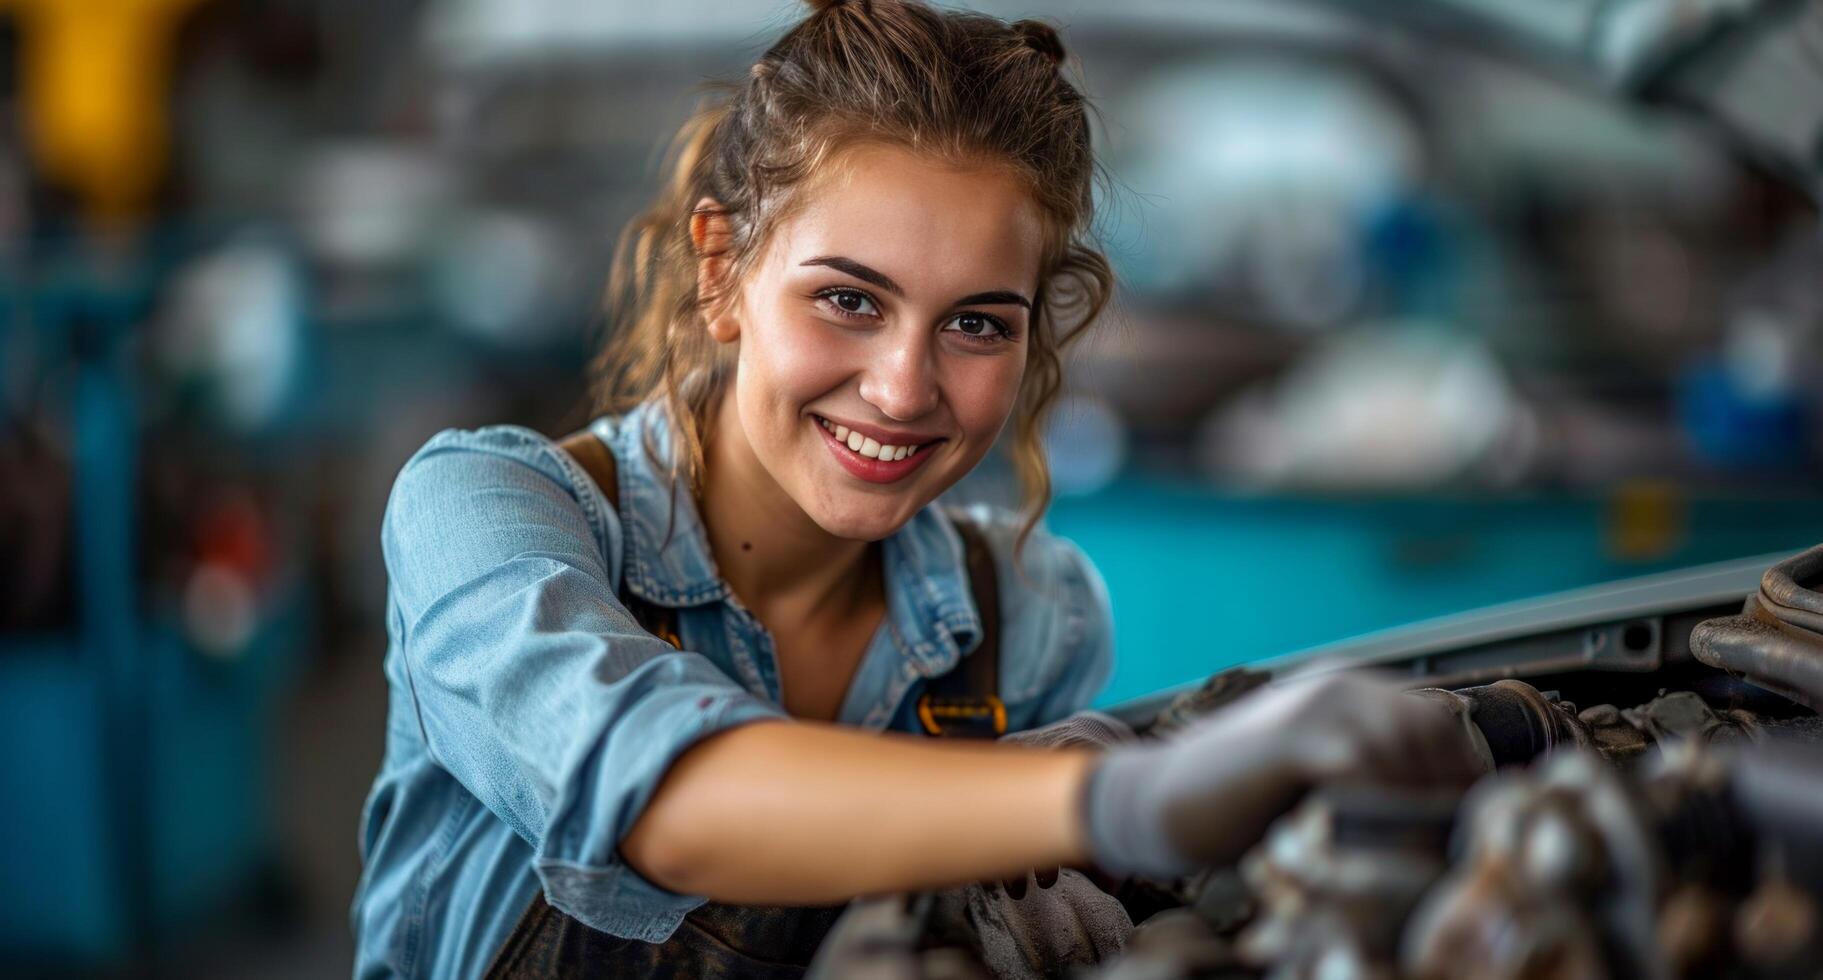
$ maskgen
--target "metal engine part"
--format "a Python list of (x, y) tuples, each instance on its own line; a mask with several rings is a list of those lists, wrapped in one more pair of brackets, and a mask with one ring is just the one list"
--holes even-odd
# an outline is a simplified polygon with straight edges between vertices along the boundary
[(1655, 908), (1665, 870), (1653, 841), (1653, 814), (1617, 772), (1592, 753), (1572, 752), (1555, 756), (1534, 773), (1509, 774), (1480, 784), (1464, 804), (1464, 852), (1456, 866), (1414, 913), (1401, 954), (1405, 974), (1420, 980), (1455, 978), (1482, 980), (1558, 977), (1594, 980), (1610, 976), (1659, 978), (1667, 975), (1654, 948)]
[(1260, 902), (1261, 913), (1240, 937), (1242, 960), (1270, 968), (1268, 976), (1286, 979), (1331, 977), (1392, 978), (1399, 934), (1409, 912), (1446, 867), (1446, 846), (1457, 801), (1455, 794), (1414, 794), (1363, 785), (1330, 787), (1312, 796), (1271, 830), (1263, 844), (1244, 859), (1241, 871)]
[(1747, 597), (1741, 615), (1710, 620), (1697, 626), (1691, 634), (1691, 653), (1705, 664), (1746, 676), (1755, 683), (1784, 695), (1814, 710), (1823, 709), (1823, 591), (1823, 545), (1768, 567), (1757, 593)]
[(1451, 691), (1433, 688), (1415, 690), (1411, 694), (1441, 703), (1462, 721), (1467, 736), (1489, 770), (1501, 766), (1524, 763), (1561, 747), (1589, 745), (1589, 735), (1570, 707), (1526, 683), (1508, 679), (1484, 686)]
[(1615, 769), (1592, 752), (1563, 753), (1528, 771), (1504, 773), (1477, 786), (1462, 808), (1456, 865), (1415, 911), (1403, 937), (1402, 974), (1420, 980), (1445, 977), (1478, 980), (1545, 978), (1815, 977), (1823, 960), (1823, 921), (1818, 905), (1823, 876), (1823, 759), (1795, 743), (1722, 746), (1694, 738), (1668, 740), (1649, 765), (1632, 772)]
[(1565, 748), (1590, 748), (1612, 763), (1635, 759), (1666, 738), (1689, 738), (1722, 744), (1763, 739), (1761, 719), (1744, 709), (1715, 710), (1694, 693), (1686, 691), (1664, 693), (1643, 705), (1623, 710), (1611, 705), (1596, 705), (1579, 712), (1576, 706), (1519, 680), (1502, 680), (1490, 685), (1459, 690), (1419, 689), (1410, 693), (1441, 703), (1462, 721), (1466, 736), (1489, 769), (1523, 764)]

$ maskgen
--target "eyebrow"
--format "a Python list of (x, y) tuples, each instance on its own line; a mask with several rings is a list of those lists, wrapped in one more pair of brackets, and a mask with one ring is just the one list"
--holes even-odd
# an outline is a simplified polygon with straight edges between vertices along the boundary
[[(854, 260), (840, 256), (818, 256), (802, 262), (801, 266), (822, 266), (831, 268), (876, 286), (902, 298), (904, 294), (903, 290), (893, 279), (881, 272)], [(1018, 305), (1030, 311), (1032, 302), (1018, 293), (1008, 290), (990, 290), (965, 296), (956, 302), (956, 306), (977, 305)]]

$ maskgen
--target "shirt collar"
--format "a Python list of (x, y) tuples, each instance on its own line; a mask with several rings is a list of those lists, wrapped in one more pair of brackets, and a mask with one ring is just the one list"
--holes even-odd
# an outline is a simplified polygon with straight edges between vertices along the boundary
[(981, 618), (974, 605), (966, 566), (963, 542), (950, 519), (934, 504), (924, 507), (883, 543), (890, 616), (919, 672), (928, 678), (948, 671), (966, 653), (975, 649), (983, 632)]
[[(619, 516), (623, 531), (623, 572), (627, 590), (645, 601), (671, 607), (698, 605), (728, 598), (732, 591), (719, 576), (693, 496), (669, 477), (671, 437), (662, 402), (650, 399), (620, 417), (603, 416), (594, 423), (595, 432), (612, 446), (618, 464)], [(983, 627), (971, 595), (961, 536), (936, 504), (923, 508), (883, 542), (888, 613), (896, 639), (924, 677), (945, 673), (978, 644)]]
[(650, 399), (618, 418), (605, 415), (594, 423), (595, 432), (610, 445), (616, 458), (619, 487), (618, 511), (623, 533), (623, 574), (627, 590), (644, 601), (672, 607), (695, 605), (726, 598), (730, 590), (718, 574), (695, 503), (687, 488), (670, 479), (671, 437), (662, 402)]

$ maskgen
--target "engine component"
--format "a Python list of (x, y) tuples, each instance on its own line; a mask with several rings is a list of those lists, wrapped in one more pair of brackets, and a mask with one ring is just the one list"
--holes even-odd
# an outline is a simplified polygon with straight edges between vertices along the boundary
[(1818, 546), (1766, 569), (1758, 592), (1748, 597), (1741, 614), (1702, 622), (1693, 630), (1690, 641), (1692, 654), (1705, 664), (1744, 675), (1753, 682), (1801, 703), (1815, 711), (1823, 708), (1823, 593), (1816, 590), (1823, 582), (1823, 546)]
[(1241, 936), (1240, 951), (1245, 962), (1271, 968), (1269, 976), (1286, 980), (1323, 977), (1394, 978), (1394, 954), (1407, 914), (1446, 867), (1445, 849), (1457, 800), (1457, 793), (1405, 793), (1369, 785), (1328, 788), (1312, 796), (1272, 828), (1263, 844), (1244, 858), (1242, 872), (1260, 902), (1261, 914)]
[(1162, 735), (1185, 727), (1197, 718), (1216, 710), (1271, 681), (1272, 675), (1268, 672), (1242, 667), (1236, 667), (1214, 674), (1195, 689), (1179, 695), (1168, 704), (1146, 730), (1148, 734)]
[(1759, 735), (1757, 719), (1749, 712), (1736, 708), (1718, 713), (1693, 692), (1682, 691), (1664, 694), (1643, 705), (1621, 712), (1622, 718), (1636, 729), (1660, 742), (1667, 739), (1684, 738), (1721, 744), (1754, 741)]
[(1503, 775), (1478, 785), (1464, 804), (1464, 858), (1414, 914), (1401, 951), (1405, 970), (1413, 978), (1511, 978), (1664, 977), (1655, 946), (1655, 912), (1664, 869), (1653, 843), (1653, 814), (1616, 772), (1591, 753), (1573, 752), (1556, 755), (1538, 771)]
[(1405, 930), (1401, 952), (1403, 975), (1415, 978), (1554, 978), (1811, 977), (1823, 955), (1823, 860), (1823, 759), (1792, 743), (1723, 745), (1703, 738), (1676, 738), (1637, 774), (1615, 769), (1590, 752), (1561, 753), (1532, 770), (1505, 773), (1480, 783), (1463, 804), (1456, 866), (1425, 898)]
[(1410, 693), (1437, 701), (1452, 710), (1464, 723), (1471, 741), (1490, 770), (1499, 766), (1525, 763), (1557, 748), (1589, 744), (1587, 731), (1576, 719), (1574, 708), (1552, 698), (1527, 683), (1508, 679), (1484, 686), (1452, 691), (1434, 688), (1416, 690)]
[(1645, 704), (1623, 710), (1611, 705), (1597, 705), (1578, 712), (1576, 707), (1521, 681), (1508, 679), (1482, 687), (1457, 690), (1421, 689), (1410, 693), (1442, 703), (1461, 720), (1470, 742), (1490, 769), (1523, 764), (1562, 748), (1592, 748), (1610, 762), (1624, 762), (1641, 756), (1661, 740), (1682, 737), (1717, 743), (1750, 742), (1763, 738), (1761, 719), (1745, 709), (1714, 710), (1697, 694), (1686, 691), (1665, 693)]
[(1578, 714), (1578, 720), (1588, 733), (1591, 747), (1611, 761), (1623, 762), (1645, 754), (1654, 744), (1653, 737), (1635, 725), (1622, 710), (1611, 704), (1594, 705)]

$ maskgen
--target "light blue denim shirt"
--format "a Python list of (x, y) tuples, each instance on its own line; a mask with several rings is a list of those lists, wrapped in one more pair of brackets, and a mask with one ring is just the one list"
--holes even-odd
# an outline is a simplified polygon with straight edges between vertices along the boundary
[[(619, 418), (603, 417), (591, 425), (620, 461), (618, 514), (574, 460), (543, 435), (515, 426), (443, 431), (410, 458), (395, 481), (381, 532), (389, 577), (387, 677), (390, 699), (384, 758), (365, 807), (360, 840), (364, 868), (352, 909), (358, 976), (479, 977), (540, 887), (552, 906), (601, 931), (654, 942), (664, 940), (702, 899), (661, 889), (623, 862), (617, 850), (670, 763), (700, 738), (755, 719), (784, 718), (771, 636), (719, 578), (694, 504), (640, 446), (650, 431), (661, 459), (668, 450), (660, 408), (651, 402)], [(1037, 530), (1013, 568), (1014, 515), (978, 507), (1000, 567), (1002, 642), (1001, 689), (1011, 730), (1037, 726), (1084, 708), (1107, 680), (1112, 664), (1111, 614), (1103, 582), (1076, 546)], [(840, 709), (839, 722), (877, 730), (918, 731), (915, 699), (925, 679), (948, 672), (978, 641), (982, 625), (967, 585), (959, 536), (933, 504), (882, 543), (889, 612), (866, 651)], [(639, 628), (617, 596), (617, 582), (634, 597), (676, 609), (682, 652)]]

